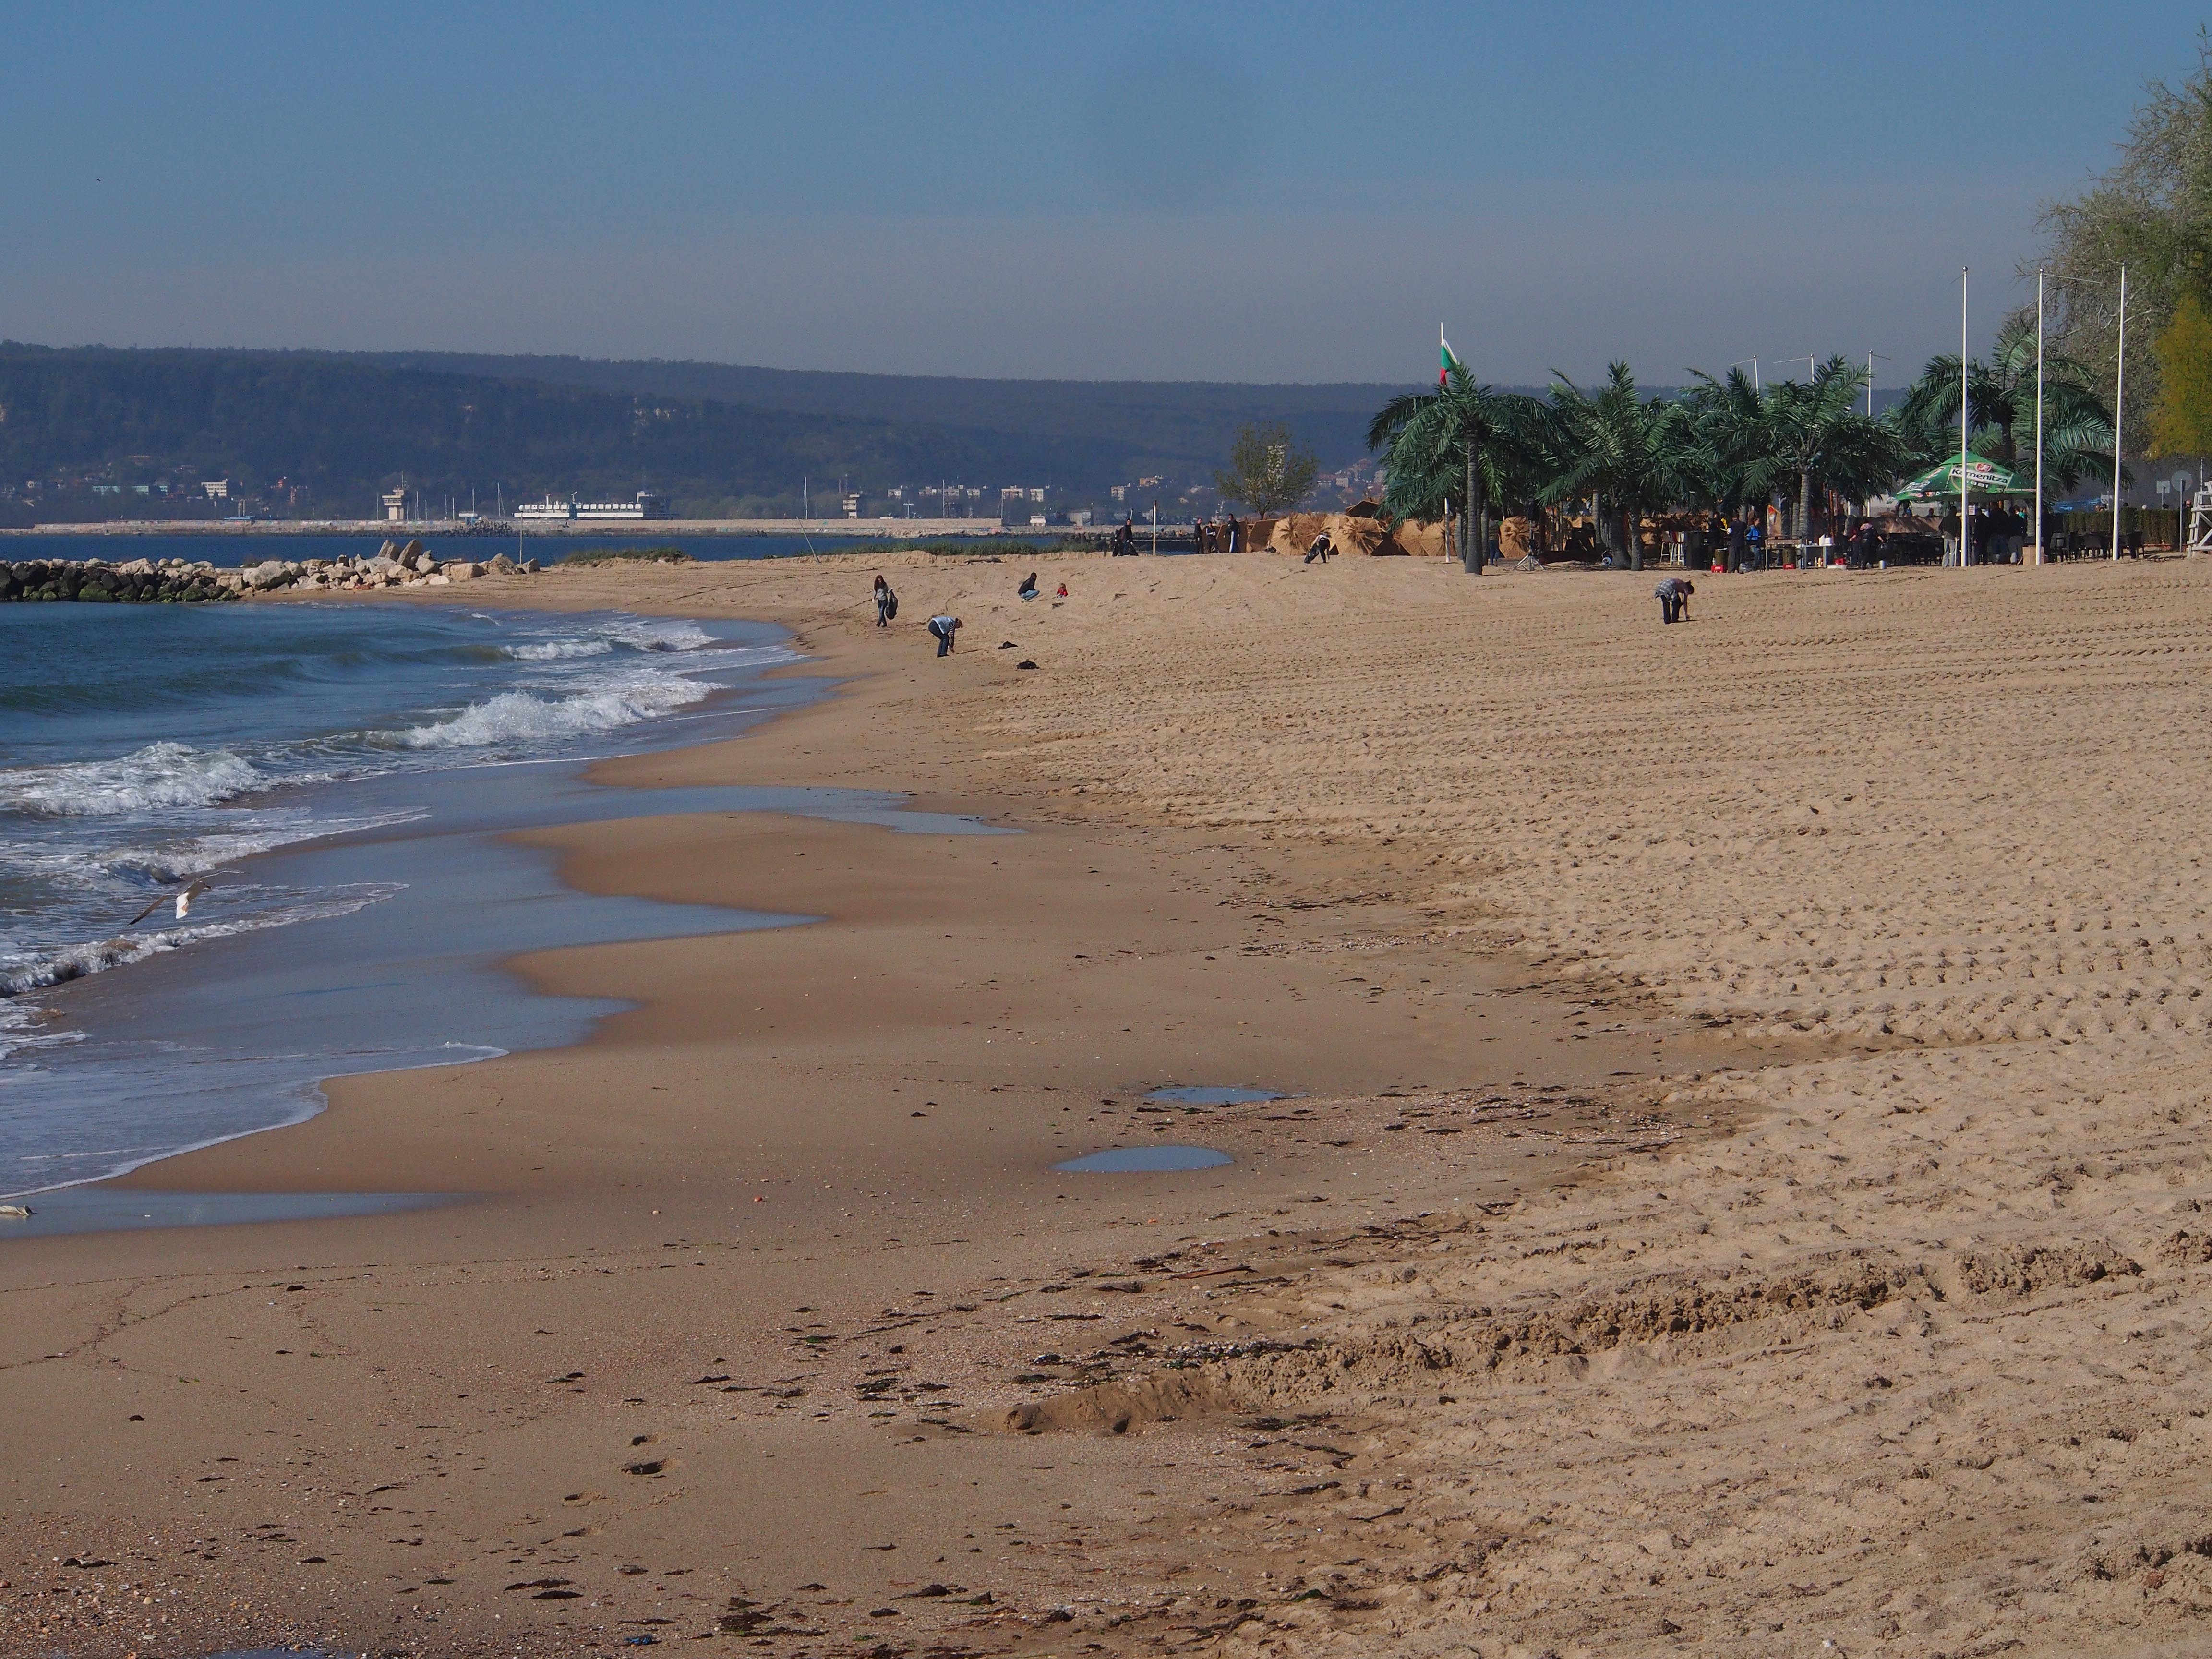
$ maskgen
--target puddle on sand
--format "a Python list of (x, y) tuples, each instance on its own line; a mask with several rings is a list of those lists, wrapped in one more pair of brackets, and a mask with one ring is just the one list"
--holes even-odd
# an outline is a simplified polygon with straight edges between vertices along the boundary
[(1292, 1097), (1282, 1092), (1244, 1087), (1172, 1085), (1155, 1090), (1144, 1097), (1150, 1101), (1189, 1105), (1231, 1105), (1265, 1102)]
[(146, 1191), (88, 1186), (49, 1191), (22, 1201), (32, 1212), (27, 1218), (0, 1219), (0, 1243), (11, 1239), (90, 1232), (367, 1216), (419, 1210), (456, 1201), (455, 1194), (387, 1193), (239, 1194)]
[(1164, 1172), (1210, 1169), (1233, 1163), (1230, 1156), (1213, 1148), (1190, 1146), (1158, 1145), (1110, 1149), (1073, 1158), (1052, 1166), (1056, 1172), (1091, 1173)]

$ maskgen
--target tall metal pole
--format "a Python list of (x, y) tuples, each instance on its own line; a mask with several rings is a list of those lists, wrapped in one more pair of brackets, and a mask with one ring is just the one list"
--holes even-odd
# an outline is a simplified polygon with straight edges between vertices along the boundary
[(1970, 268), (1962, 268), (1961, 286), (1961, 325), (1960, 495), (1960, 564), (1962, 568), (1971, 564), (1971, 542), (1970, 493), (1968, 471), (1969, 403), (1967, 295)]
[(2112, 497), (2112, 560), (2116, 562), (2120, 556), (2121, 528), (2121, 479), (2124, 423), (2125, 325), (2126, 316), (2126, 268), (2124, 262), (2120, 269), (2118, 339), (2116, 368), (2116, 392), (2114, 410), (2115, 451)]
[(1875, 354), (1869, 350), (1867, 389), (1867, 415), (1871, 419), (1874, 415), (1874, 382)]
[(2044, 497), (2044, 350), (2045, 271), (2039, 270), (2037, 295), (2037, 379), (2035, 428), (2036, 456), (2035, 477), (2035, 564), (2039, 567), (2045, 561), (2043, 506)]

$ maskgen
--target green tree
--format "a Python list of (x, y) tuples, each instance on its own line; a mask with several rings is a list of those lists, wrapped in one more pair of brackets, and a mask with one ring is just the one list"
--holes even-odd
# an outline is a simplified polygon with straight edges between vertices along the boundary
[(1866, 370), (1837, 356), (1818, 365), (1810, 381), (1784, 380), (1765, 389), (1766, 453), (1747, 476), (1753, 488), (1764, 491), (1794, 475), (1799, 490), (1795, 532), (1801, 538), (1812, 533), (1815, 489), (1863, 499), (1896, 480), (1903, 455), (1894, 428), (1862, 412), (1857, 405), (1866, 389)]
[(2212, 297), (2212, 31), (2199, 28), (2197, 69), (2179, 84), (2152, 80), (2131, 118), (2118, 163), (2081, 196), (2046, 207), (2040, 222), (2051, 239), (2040, 258), (2021, 266), (2023, 277), (2045, 267), (2051, 275), (2049, 334), (2066, 354), (2091, 366), (2096, 384), (2112, 385), (2118, 355), (2119, 270), (2124, 263), (2128, 278), (2128, 409), (2119, 412), (2128, 429), (2136, 429), (2156, 400), (2160, 368), (2150, 343), (2163, 334), (2186, 291)]
[(1692, 370), (1694, 384), (1685, 400), (1701, 452), (1699, 458), (1708, 501), (1736, 514), (1751, 498), (1764, 501), (1771, 491), (1753, 486), (1771, 447), (1767, 401), (1741, 368), (1731, 368), (1722, 380)]
[(1232, 442), (1227, 469), (1215, 474), (1215, 486), (1224, 500), (1244, 503), (1254, 514), (1268, 518), (1296, 507), (1310, 494), (1318, 473), (1318, 461), (1312, 453), (1296, 446), (1288, 425), (1280, 422), (1267, 424), (1247, 423), (1239, 427)]
[[(2011, 315), (1999, 329), (1989, 360), (1969, 359), (1966, 378), (1971, 451), (2014, 469), (2032, 471), (2034, 464), (2037, 362), (2033, 313)], [(2046, 471), (2064, 489), (2086, 474), (2111, 470), (2112, 418), (2087, 363), (2050, 348), (2047, 342), (2043, 362), (2044, 459)], [(1960, 368), (1956, 353), (1933, 356), (1891, 416), (1906, 465), (1928, 467), (1958, 453)]]
[(2159, 392), (2151, 415), (2150, 451), (2154, 456), (2212, 454), (2212, 317), (2193, 289), (2182, 295), (2170, 322), (2158, 337), (2154, 348), (2160, 374)]
[(1757, 390), (1735, 369), (1723, 380), (1699, 373), (1687, 401), (1706, 449), (1713, 498), (1735, 505), (1795, 493), (1797, 534), (1809, 534), (1816, 495), (1824, 499), (1830, 491), (1861, 500), (1893, 482), (1906, 457), (1894, 426), (1862, 413), (1857, 405), (1866, 386), (1865, 372), (1836, 356), (1816, 367), (1810, 381), (1784, 380)]
[(1539, 410), (1532, 399), (1474, 382), (1462, 366), (1455, 363), (1437, 391), (1395, 398), (1373, 418), (1367, 436), (1369, 448), (1387, 453), (1384, 510), (1392, 519), (1432, 521), (1443, 517), (1449, 503), (1461, 513), (1462, 568), (1479, 575), (1489, 542), (1490, 504), (1526, 489), (1529, 475), (1529, 434)]
[(1557, 373), (1540, 441), (1539, 468), (1547, 477), (1540, 498), (1554, 503), (1591, 495), (1601, 527), (1622, 550), (1633, 569), (1644, 568), (1638, 525), (1644, 511), (1703, 495), (1709, 474), (1709, 457), (1688, 408), (1680, 403), (1647, 399), (1638, 391), (1626, 363), (1610, 364), (1606, 382), (1595, 394), (1586, 392)]

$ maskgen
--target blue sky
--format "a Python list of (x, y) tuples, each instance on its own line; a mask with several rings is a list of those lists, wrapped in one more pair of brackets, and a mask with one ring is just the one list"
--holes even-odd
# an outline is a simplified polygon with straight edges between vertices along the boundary
[(1417, 379), (1432, 364), (1437, 322), (1484, 379), (1589, 378), (1621, 356), (1653, 384), (1755, 355), (1881, 351), (1884, 385), (1957, 339), (1958, 269), (1972, 264), (1977, 342), (2021, 295), (2014, 268), (2036, 248), (2035, 211), (2107, 166), (2147, 76), (2189, 73), (2203, 11), (2160, 0), (2111, 4), (502, 4), (72, 6), (15, 12), (0, 76), (1, 336), (38, 341), (579, 352), (908, 373), (1289, 380)]

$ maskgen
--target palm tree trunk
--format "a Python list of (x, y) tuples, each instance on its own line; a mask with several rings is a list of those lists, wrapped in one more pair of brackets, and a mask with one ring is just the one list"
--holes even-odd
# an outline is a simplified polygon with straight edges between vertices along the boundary
[(1621, 510), (1622, 535), (1628, 556), (1628, 568), (1635, 572), (1644, 570), (1643, 555), (1638, 528), (1638, 515), (1632, 505), (1624, 505)]
[(1797, 518), (1796, 535), (1799, 544), (1799, 563), (1802, 568), (1805, 542), (1810, 536), (1812, 490), (1812, 469), (1801, 469), (1801, 491)]
[(1480, 534), (1480, 521), (1476, 508), (1477, 481), (1474, 447), (1471, 441), (1467, 450), (1467, 482), (1464, 509), (1462, 517), (1462, 555), (1463, 569), (1467, 574), (1483, 574), (1484, 539)]

